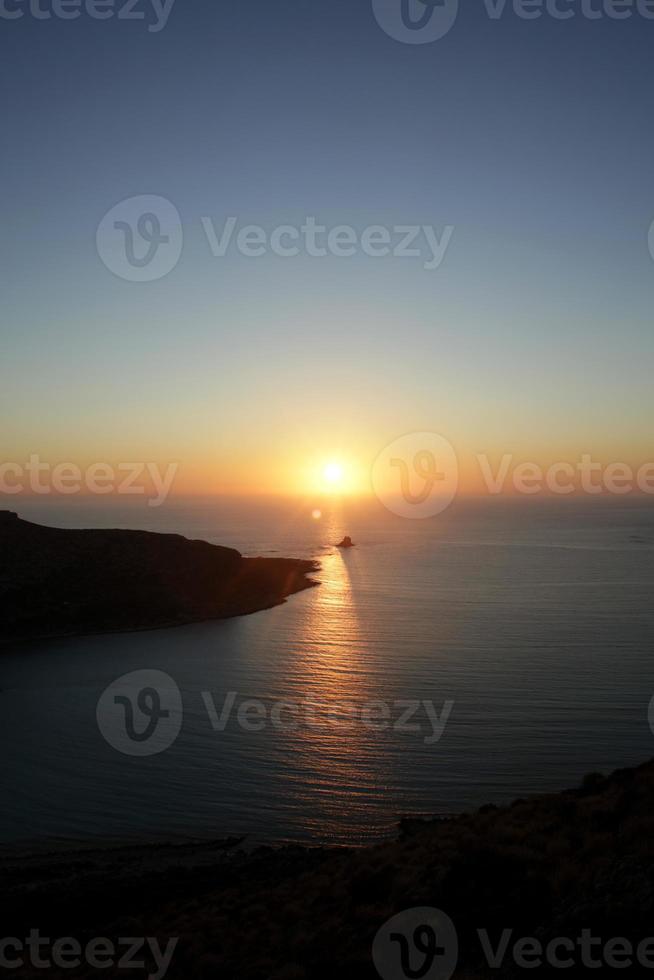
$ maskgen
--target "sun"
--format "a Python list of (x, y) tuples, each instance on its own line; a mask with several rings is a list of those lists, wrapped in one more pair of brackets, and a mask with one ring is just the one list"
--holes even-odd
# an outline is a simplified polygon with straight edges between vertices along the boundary
[(334, 487), (335, 487), (342, 483), (344, 474), (344, 469), (341, 463), (335, 461), (331, 461), (324, 466), (323, 471), (323, 476), (327, 483)]
[(362, 466), (350, 455), (327, 449), (306, 459), (302, 468), (297, 470), (297, 484), (308, 495), (314, 498), (311, 503), (311, 508), (320, 507), (320, 498), (324, 496), (333, 499), (358, 495), (363, 492), (366, 474)]

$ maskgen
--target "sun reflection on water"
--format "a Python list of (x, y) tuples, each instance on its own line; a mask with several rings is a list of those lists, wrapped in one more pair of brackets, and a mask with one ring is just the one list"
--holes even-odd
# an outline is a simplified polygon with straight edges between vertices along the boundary
[[(345, 552), (335, 549), (325, 553), (321, 560), (320, 586), (312, 593), (299, 633), (294, 664), (294, 688), (302, 707), (299, 722), (288, 743), (288, 766), (302, 787), (307, 830), (319, 827), (323, 836), (342, 824), (344, 816), (364, 810), (371, 793), (382, 786), (379, 745), (376, 734), (361, 724), (361, 707), (376, 696), (370, 685), (371, 679), (367, 639), (362, 635), (356, 588), (359, 566), (356, 549)], [(307, 786), (314, 797), (314, 807), (306, 806)], [(336, 532), (339, 522), (330, 520), (330, 534)]]

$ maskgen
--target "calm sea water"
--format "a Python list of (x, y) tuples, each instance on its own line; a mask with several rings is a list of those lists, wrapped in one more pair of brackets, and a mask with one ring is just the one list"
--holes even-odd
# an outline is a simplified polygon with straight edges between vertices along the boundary
[[(117, 526), (176, 532), (240, 548), (242, 553), (320, 558), (320, 587), (291, 598), (284, 606), (243, 618), (162, 631), (39, 642), (14, 648), (0, 658), (0, 725), (4, 745), (1, 782), (0, 841), (66, 838), (198, 837), (249, 834), (253, 840), (362, 843), (391, 833), (400, 815), (444, 814), (537, 791), (565, 788), (589, 772), (636, 764), (654, 754), (654, 737), (648, 723), (648, 704), (654, 692), (654, 508), (644, 503), (558, 500), (459, 504), (430, 522), (402, 520), (376, 507), (323, 505), (322, 520), (311, 518), (312, 502), (197, 500), (171, 503), (158, 510), (124, 504), (36, 501), (20, 504), (22, 517), (64, 527)], [(140, 669), (165, 671), (181, 689), (184, 719), (177, 741), (160, 754), (140, 758), (121, 754), (102, 737), (95, 718), (100, 693), (119, 676)], [(245, 730), (233, 716), (244, 699), (261, 699), (267, 712), (278, 700), (300, 705), (300, 721), (291, 731), (290, 714), (281, 714), (283, 729), (266, 720), (262, 730)], [(405, 701), (429, 702), (439, 716), (448, 701), (452, 710), (438, 742), (424, 707), (410, 720), (419, 730), (397, 730)], [(218, 711), (231, 691), (237, 700), (224, 732), (213, 729), (202, 694), (209, 692)], [(383, 731), (360, 719), (366, 704), (383, 701), (391, 724)], [(332, 546), (347, 532), (358, 546), (345, 553)]]

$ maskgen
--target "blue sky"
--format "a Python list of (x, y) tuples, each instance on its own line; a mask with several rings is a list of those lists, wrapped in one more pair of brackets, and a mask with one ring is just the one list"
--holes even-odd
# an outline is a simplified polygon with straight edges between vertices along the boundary
[[(647, 444), (652, 397), (654, 266), (646, 241), (654, 213), (653, 61), (654, 20), (522, 20), (509, 10), (492, 22), (481, 3), (464, 5), (452, 30), (435, 44), (405, 45), (388, 36), (377, 23), (370, 2), (177, 2), (163, 31), (151, 33), (143, 21), (0, 20), (5, 152), (0, 163), (3, 190), (1, 388), (6, 445), (11, 453), (52, 452), (61, 458), (146, 451), (197, 461), (210, 452), (224, 463), (234, 452), (268, 456), (351, 441), (350, 451), (366, 454), (411, 428), (440, 430), (476, 449), (575, 445), (637, 452)], [(200, 220), (209, 215), (219, 227), (229, 216), (270, 229), (314, 215), (328, 225), (427, 224), (455, 229), (444, 263), (432, 272), (410, 258), (344, 258), (212, 257)], [(160, 195), (173, 202), (183, 219), (184, 247), (180, 262), (166, 278), (150, 283), (127, 282), (111, 274), (98, 257), (94, 240), (99, 221), (117, 202), (141, 193)]]

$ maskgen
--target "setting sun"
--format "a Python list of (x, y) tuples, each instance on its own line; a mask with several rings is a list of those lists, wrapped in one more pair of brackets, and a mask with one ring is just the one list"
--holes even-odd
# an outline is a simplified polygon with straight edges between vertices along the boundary
[(342, 482), (343, 478), (343, 466), (337, 462), (331, 462), (325, 465), (323, 472), (324, 477), (327, 482), (332, 485), (336, 485)]
[(315, 452), (307, 456), (295, 470), (289, 470), (289, 482), (293, 482), (299, 493), (312, 495), (313, 499), (311, 503), (312, 507), (319, 506), (321, 497), (344, 497), (359, 496), (367, 492), (367, 470), (365, 465), (346, 449), (339, 452), (339, 447)]

